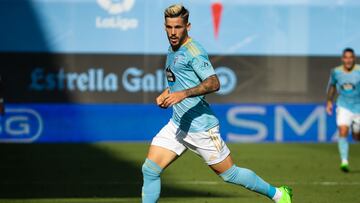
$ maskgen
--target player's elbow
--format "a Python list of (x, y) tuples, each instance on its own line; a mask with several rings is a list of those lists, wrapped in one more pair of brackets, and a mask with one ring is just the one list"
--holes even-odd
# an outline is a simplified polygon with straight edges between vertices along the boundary
[(216, 92), (220, 90), (220, 85), (221, 87), (220, 82), (218, 78), (217, 76), (216, 79), (214, 83), (214, 92)]
[(210, 93), (218, 91), (220, 88), (220, 83), (218, 77), (215, 75), (213, 75), (206, 79), (203, 84), (206, 90), (206, 93)]
[(214, 92), (216, 92), (220, 90), (220, 83), (217, 83), (217, 84), (214, 89)]

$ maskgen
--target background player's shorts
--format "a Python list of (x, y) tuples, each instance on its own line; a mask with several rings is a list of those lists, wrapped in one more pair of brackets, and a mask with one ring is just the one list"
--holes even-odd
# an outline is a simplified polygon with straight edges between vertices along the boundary
[(351, 126), (353, 131), (356, 132), (360, 132), (360, 114), (358, 114), (354, 113), (347, 109), (342, 107), (337, 107), (336, 112), (337, 116), (336, 121), (338, 126)]
[(159, 146), (165, 148), (174, 152), (179, 156), (187, 149), (189, 149), (197, 154), (202, 157), (207, 164), (210, 165), (216, 164), (224, 160), (230, 153), (230, 151), (221, 137), (219, 131), (219, 125), (205, 132), (199, 132), (195, 133), (185, 132), (179, 129), (179, 128), (171, 119), (160, 131), (153, 139), (151, 145)]

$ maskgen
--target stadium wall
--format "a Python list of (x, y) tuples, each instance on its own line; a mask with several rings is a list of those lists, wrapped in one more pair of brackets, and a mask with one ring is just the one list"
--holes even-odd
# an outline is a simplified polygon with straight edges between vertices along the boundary
[[(0, 118), (0, 142), (85, 142), (108, 141), (149, 141), (171, 116), (171, 111), (157, 108), (153, 103), (156, 96), (166, 85), (162, 70), (168, 45), (163, 26), (163, 9), (176, 1), (119, 0), (58, 1), (25, 0), (21, 1), (0, 1), (1, 23), (4, 29), (0, 34), (0, 73), (5, 85), (6, 114)], [(190, 8), (192, 27), (190, 34), (206, 48), (221, 82), (221, 92), (207, 96), (220, 120), (222, 135), (226, 141), (241, 142), (331, 142), (336, 136), (334, 117), (326, 116), (323, 104), (330, 69), (339, 63), (339, 54), (344, 47), (350, 46), (360, 51), (359, 39), (353, 34), (360, 32), (356, 19), (360, 18), (358, 0), (345, 1), (339, 6), (336, 1), (287, 1), (271, 2), (262, 0), (246, 1), (239, 0), (219, 1), (201, 0), (197, 1), (183, 0), (184, 5)]]

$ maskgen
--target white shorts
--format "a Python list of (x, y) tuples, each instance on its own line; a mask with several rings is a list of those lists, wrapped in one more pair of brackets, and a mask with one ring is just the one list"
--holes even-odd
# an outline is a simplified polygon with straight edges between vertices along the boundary
[(219, 131), (219, 125), (205, 132), (198, 132), (194, 133), (186, 132), (182, 131), (171, 119), (160, 131), (153, 139), (151, 145), (159, 146), (165, 148), (174, 152), (180, 156), (187, 148), (194, 152), (198, 155), (202, 157), (207, 164), (210, 165), (216, 164), (224, 160), (230, 153), (230, 151), (221, 137)]
[(345, 126), (352, 127), (353, 132), (360, 132), (360, 114), (358, 114), (354, 113), (347, 109), (342, 107), (337, 107), (336, 112), (337, 116), (336, 120), (337, 124), (337, 126)]

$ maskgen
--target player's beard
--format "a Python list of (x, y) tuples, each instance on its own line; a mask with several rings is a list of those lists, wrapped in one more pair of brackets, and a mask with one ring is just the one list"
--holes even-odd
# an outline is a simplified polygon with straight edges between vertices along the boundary
[(173, 46), (172, 41), (173, 37), (168, 37), (168, 39), (173, 51), (177, 51), (181, 46), (182, 45), (186, 42), (185, 41), (187, 38), (188, 37), (187, 32), (185, 34), (178, 38), (175, 38), (178, 40), (177, 44), (174, 44)]

